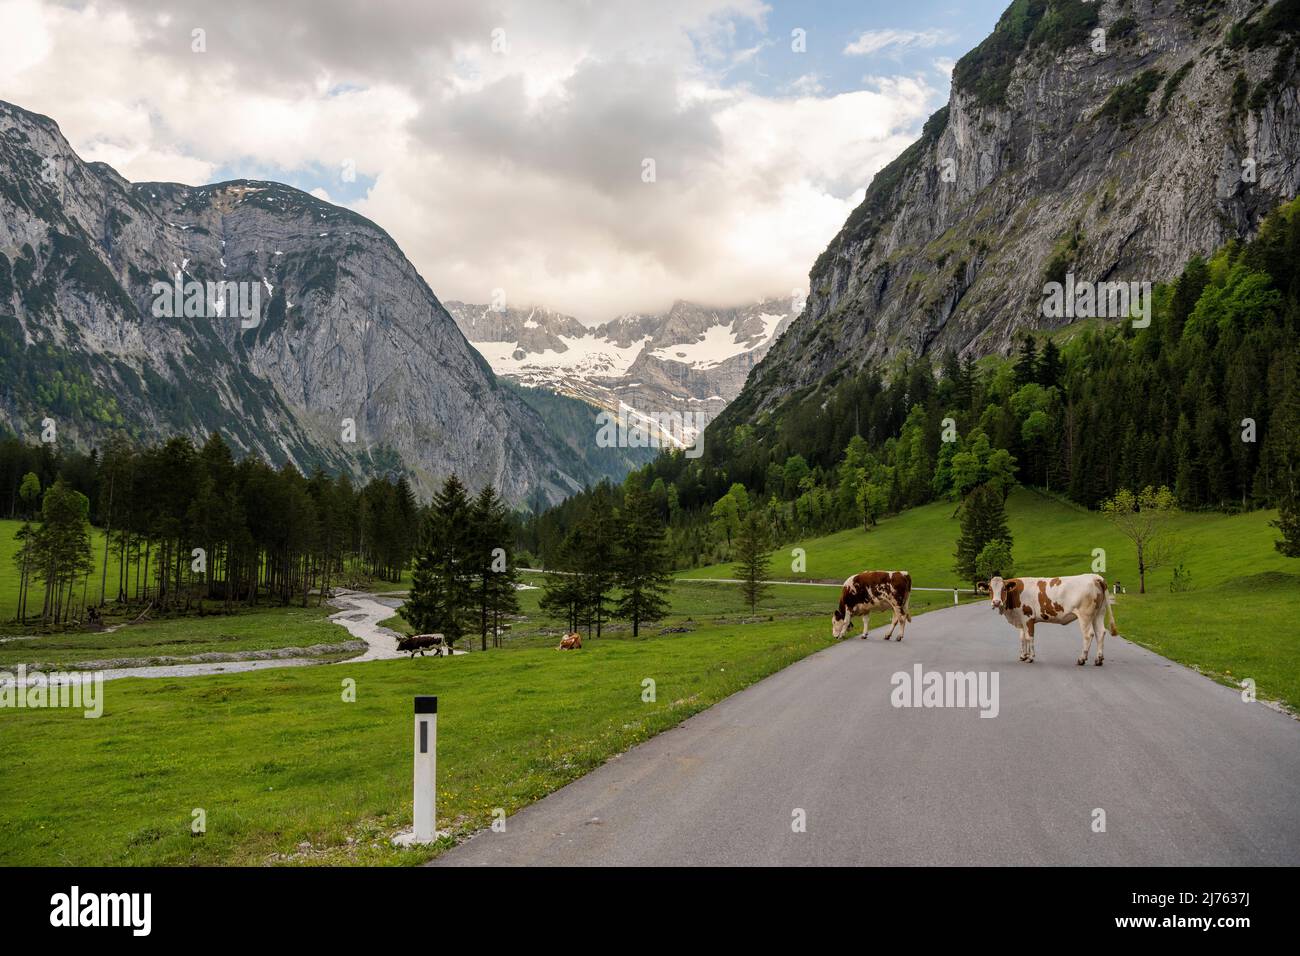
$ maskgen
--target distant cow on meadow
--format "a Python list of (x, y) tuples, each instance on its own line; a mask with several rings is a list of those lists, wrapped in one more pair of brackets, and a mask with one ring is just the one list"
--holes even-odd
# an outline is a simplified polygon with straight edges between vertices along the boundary
[(909, 608), (911, 585), (910, 573), (903, 571), (864, 571), (844, 581), (838, 607), (832, 617), (832, 634), (837, 639), (843, 638), (850, 628), (853, 616), (861, 615), (863, 623), (862, 640), (868, 637), (870, 612), (878, 610), (892, 611), (891, 627), (884, 640), (889, 641), (895, 628), (899, 628), (898, 641), (903, 639), (906, 623), (912, 619)]
[(579, 633), (574, 632), (564, 635), (556, 650), (562, 650), (582, 649), (582, 640)]
[(439, 657), (446, 651), (450, 650), (442, 634), (421, 634), (398, 639), (398, 650), (410, 652), (412, 659), (418, 651), (422, 657), (426, 649), (432, 649)]
[(1004, 580), (1001, 576), (992, 578), (989, 583), (992, 607), (1019, 631), (1021, 647), (1020, 662), (1033, 662), (1035, 655), (1035, 626), (1040, 623), (1067, 624), (1078, 619), (1083, 637), (1083, 646), (1076, 664), (1085, 665), (1095, 636), (1097, 648), (1094, 664), (1101, 667), (1104, 660), (1105, 623), (1109, 620), (1111, 633), (1117, 633), (1105, 579), (1096, 573), (1053, 578), (1025, 577)]

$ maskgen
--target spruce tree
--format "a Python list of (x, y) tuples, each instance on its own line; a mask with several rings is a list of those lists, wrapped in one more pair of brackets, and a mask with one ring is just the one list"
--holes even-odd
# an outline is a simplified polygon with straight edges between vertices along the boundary
[(986, 545), (993, 541), (1005, 541), (1009, 553), (1012, 543), (1012, 537), (1008, 527), (1003, 497), (1000, 491), (988, 484), (982, 484), (973, 489), (962, 504), (960, 518), (961, 528), (957, 545), (955, 570), (963, 578), (977, 585), (978, 580), (977, 562)]
[(1014, 369), (1014, 380), (1017, 388), (1037, 381), (1039, 374), (1037, 350), (1036, 343), (1032, 335), (1026, 334), (1022, 339), (1017, 360)]
[[(578, 578), (579, 599), (589, 631), (594, 625), (596, 637), (601, 636), (603, 626), (610, 616), (611, 593), (616, 585), (618, 529), (609, 489), (603, 485), (594, 490), (590, 511), (576, 529), (574, 565)], [(652, 500), (652, 508), (658, 507)]]
[(616, 581), (621, 593), (615, 607), (615, 617), (632, 622), (634, 638), (639, 636), (640, 625), (661, 620), (668, 611), (667, 593), (670, 577), (670, 559), (665, 544), (665, 529), (655, 513), (650, 496), (640, 487), (633, 483), (627, 490), (620, 518)]
[(553, 566), (548, 565), (548, 570), (555, 572), (547, 575), (539, 602), (539, 608), (550, 616), (564, 619), (567, 634), (576, 631), (581, 617), (585, 598), (580, 577), (576, 570), (579, 547), (577, 534), (575, 530), (568, 534), (557, 549), (556, 560)]
[(1036, 381), (1045, 388), (1059, 386), (1063, 370), (1063, 362), (1059, 349), (1053, 340), (1049, 338), (1045, 344), (1038, 361)]
[(1300, 508), (1294, 498), (1283, 499), (1279, 507), (1279, 516), (1277, 520), (1270, 522), (1270, 526), (1276, 529), (1281, 533), (1282, 537), (1274, 542), (1275, 549), (1286, 557), (1300, 557)]
[(752, 615), (756, 611), (757, 605), (770, 590), (770, 586), (764, 583), (770, 574), (769, 539), (769, 528), (760, 509), (752, 507), (743, 522), (736, 543), (736, 565), (733, 572), (741, 580), (740, 589)]
[(415, 562), (409, 599), (403, 609), (404, 616), (417, 632), (441, 632), (448, 644), (453, 645), (474, 622), (474, 563), (473, 544), (470, 534), (470, 505), (464, 485), (452, 474), (435, 498), (426, 516), (422, 534), (423, 544)]
[(468, 530), (472, 552), (472, 570), (475, 605), (481, 637), (481, 649), (486, 650), (489, 629), (496, 635), (501, 616), (519, 612), (516, 587), (517, 575), (510, 554), (513, 536), (506, 506), (491, 485), (487, 485), (474, 500), (470, 510), (470, 524)]

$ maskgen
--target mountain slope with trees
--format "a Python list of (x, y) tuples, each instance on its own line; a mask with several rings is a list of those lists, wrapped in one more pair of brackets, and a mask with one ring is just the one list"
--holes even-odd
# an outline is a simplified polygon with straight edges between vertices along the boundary
[(956, 64), (949, 103), (929, 119), (919, 140), (873, 177), (862, 202), (810, 270), (807, 306), (752, 373), (743, 392), (713, 426), (719, 439), (815, 386), (823, 392), (870, 366), (901, 356), (1006, 354), (1023, 332), (1056, 329), (1069, 320), (1042, 315), (1043, 284), (1070, 274), (1083, 281), (1172, 281), (1193, 257), (1208, 257), (1228, 241), (1250, 239), (1269, 210), (1300, 193), (1300, 56), (1300, 0), (1222, 3), (1203, 0), (1013, 0), (989, 37)]
[[(800, 389), (757, 421), (709, 431), (700, 459), (669, 452), (628, 478), (644, 486), (670, 530), (670, 544), (679, 567), (728, 560), (737, 522), (749, 507), (762, 508), (777, 542), (855, 526), (870, 527), (879, 517), (942, 498), (961, 503), (977, 486), (992, 485), (1004, 494), (1015, 483), (1039, 486), (1093, 509), (1122, 489), (1169, 486), (1180, 508), (1238, 510), (1279, 506), (1279, 530), (1294, 529), (1300, 484), (1300, 202), (1294, 200), (1268, 216), (1254, 241), (1228, 243), (1208, 259), (1193, 258), (1172, 283), (1155, 286), (1151, 325), (1080, 323), (1052, 335), (1023, 337), (1015, 357), (976, 359), (948, 352), (937, 369), (927, 357), (902, 356), (879, 368), (874, 364), (824, 390)], [(529, 523), (528, 547), (547, 555), (587, 504), (582, 494)]]

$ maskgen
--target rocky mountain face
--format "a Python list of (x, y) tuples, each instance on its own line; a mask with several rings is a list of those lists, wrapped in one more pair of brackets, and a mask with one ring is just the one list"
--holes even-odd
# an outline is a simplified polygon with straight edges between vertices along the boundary
[(740, 391), (749, 372), (794, 317), (791, 300), (771, 299), (736, 308), (720, 309), (679, 301), (665, 314), (625, 315), (594, 327), (586, 327), (570, 316), (538, 308), (493, 310), (489, 305), (447, 302), (447, 308), (469, 340), (482, 353), (497, 374), (529, 386), (579, 398), (602, 409), (617, 410), (621, 403), (647, 415), (659, 412), (702, 412), (706, 421), (717, 415)]
[(794, 391), (901, 354), (1006, 352), (1021, 329), (1056, 329), (1079, 316), (1044, 315), (1044, 286), (1050, 281), (1153, 282), (1170, 280), (1192, 256), (1208, 254), (1228, 240), (1252, 236), (1266, 213), (1300, 188), (1299, 2), (1295, 0), (1101, 0), (1014, 0), (990, 37), (957, 64), (949, 103), (929, 120), (920, 139), (873, 178), (862, 203), (811, 269), (807, 306), (764, 359), (725, 418), (750, 420)]
[(520, 394), (502, 385), (392, 239), (371, 221), (282, 184), (247, 181), (192, 187), (169, 183), (129, 183), (107, 165), (82, 163), (51, 120), (0, 101), (0, 424), (35, 440), (49, 419), (58, 442), (84, 447), (100, 442), (116, 427), (142, 438), (220, 432), (235, 449), (309, 470), (317, 465), (361, 477), (402, 470), (426, 493), (453, 471), (475, 488), (492, 481), (511, 502), (559, 500), (592, 477)]

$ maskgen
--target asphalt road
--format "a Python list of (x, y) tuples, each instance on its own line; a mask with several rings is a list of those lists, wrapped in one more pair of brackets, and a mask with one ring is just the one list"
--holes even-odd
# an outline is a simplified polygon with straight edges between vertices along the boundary
[[(1036, 663), (1020, 664), (1015, 632), (983, 602), (917, 616), (902, 644), (882, 642), (879, 622), (866, 643), (855, 636), (785, 669), (651, 740), (507, 819), (505, 832), (484, 831), (430, 865), (695, 865), (1300, 864), (1300, 722), (1122, 639), (1108, 637), (1104, 667), (1075, 665), (1081, 639), (1077, 625), (1039, 627)], [(926, 671), (997, 671), (998, 716), (983, 719), (976, 708), (894, 708), (891, 675), (920, 663)], [(793, 830), (796, 808), (806, 813), (806, 832)], [(1094, 832), (1097, 808), (1105, 811), (1105, 832)]]

